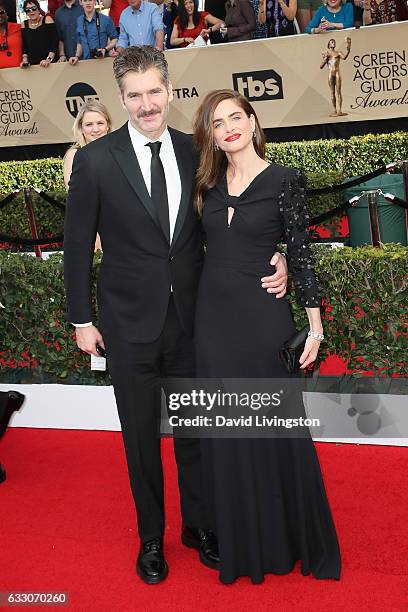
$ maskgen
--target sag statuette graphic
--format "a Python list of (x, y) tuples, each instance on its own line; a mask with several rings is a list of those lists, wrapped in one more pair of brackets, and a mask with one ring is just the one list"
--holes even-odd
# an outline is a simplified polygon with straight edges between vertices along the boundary
[(340, 62), (347, 59), (351, 50), (351, 37), (346, 37), (346, 52), (344, 53), (336, 49), (336, 43), (335, 39), (331, 39), (328, 41), (327, 50), (322, 53), (322, 61), (320, 67), (322, 70), (327, 64), (328, 70), (328, 84), (330, 92), (333, 109), (333, 112), (328, 116), (333, 117), (340, 117), (349, 114), (342, 111), (342, 79), (340, 71)]

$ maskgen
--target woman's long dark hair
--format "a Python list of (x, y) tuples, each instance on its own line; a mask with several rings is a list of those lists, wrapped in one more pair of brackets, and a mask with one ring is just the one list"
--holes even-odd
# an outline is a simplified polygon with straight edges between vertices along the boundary
[[(185, 30), (187, 28), (188, 24), (189, 17), (185, 8), (185, 0), (179, 0), (178, 10), (179, 22), (181, 30)], [(199, 24), (200, 16), (199, 18), (198, 4), (197, 0), (194, 0), (194, 11), (192, 17), (195, 28)]]
[(265, 154), (265, 136), (253, 107), (246, 98), (236, 91), (226, 89), (212, 91), (206, 96), (198, 109), (194, 119), (194, 145), (200, 156), (198, 169), (196, 175), (196, 185), (195, 198), (197, 210), (201, 217), (203, 209), (203, 202), (206, 191), (217, 184), (227, 169), (227, 156), (222, 150), (215, 150), (214, 143), (213, 118), (216, 107), (224, 100), (233, 100), (249, 117), (253, 115), (255, 119), (255, 137), (253, 142), (256, 153), (264, 160)]

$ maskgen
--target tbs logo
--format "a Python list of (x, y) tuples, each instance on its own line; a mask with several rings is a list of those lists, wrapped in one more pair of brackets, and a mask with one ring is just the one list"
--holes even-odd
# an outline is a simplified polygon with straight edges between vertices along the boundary
[(282, 77), (272, 69), (268, 70), (233, 74), (233, 85), (234, 89), (246, 97), (251, 101), (258, 101), (280, 99), (284, 98), (283, 92)]

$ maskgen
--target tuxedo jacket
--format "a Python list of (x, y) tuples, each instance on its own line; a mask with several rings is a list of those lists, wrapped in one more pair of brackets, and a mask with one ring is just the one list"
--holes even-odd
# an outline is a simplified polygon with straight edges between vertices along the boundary
[(122, 128), (80, 149), (75, 155), (69, 189), (65, 222), (64, 263), (68, 321), (75, 323), (94, 321), (91, 305), (91, 276), (96, 232), (100, 234), (103, 250), (97, 285), (99, 324), (102, 334), (114, 335), (130, 342), (153, 342), (160, 334), (164, 325), (171, 288), (182, 325), (188, 334), (192, 335), (196, 295), (203, 259), (203, 245), (201, 225), (193, 204), (193, 191), (197, 159), (190, 136), (169, 128), (180, 174), (182, 194), (173, 237), (170, 245), (161, 227), (156, 210), (149, 195), (129, 134), (127, 123)]

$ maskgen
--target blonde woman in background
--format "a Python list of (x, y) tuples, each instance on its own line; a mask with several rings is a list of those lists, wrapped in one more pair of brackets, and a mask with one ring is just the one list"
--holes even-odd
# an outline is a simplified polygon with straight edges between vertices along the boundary
[[(100, 138), (106, 135), (111, 131), (112, 125), (112, 121), (109, 113), (105, 105), (100, 102), (96, 101), (88, 101), (84, 103), (78, 113), (73, 126), (74, 143), (68, 150), (65, 155), (63, 161), (63, 165), (64, 183), (68, 191), (74, 158), (77, 151), (91, 142)], [(99, 235), (97, 235), (95, 246), (95, 250), (101, 250), (101, 244)]]

